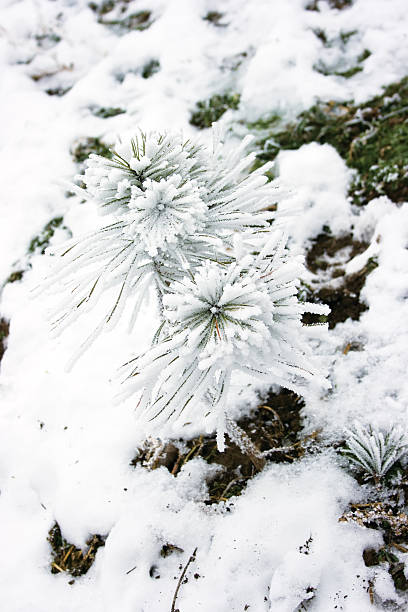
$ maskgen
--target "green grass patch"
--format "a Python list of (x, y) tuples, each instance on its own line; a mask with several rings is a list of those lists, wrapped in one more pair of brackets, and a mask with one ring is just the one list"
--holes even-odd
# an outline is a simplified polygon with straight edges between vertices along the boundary
[(9, 334), (9, 322), (6, 318), (0, 317), (0, 363), (6, 350), (7, 338)]
[(144, 65), (141, 74), (142, 78), (147, 79), (151, 77), (158, 72), (159, 72), (160, 68), (160, 63), (157, 59), (152, 59)]
[(55, 232), (58, 227), (62, 226), (63, 221), (63, 217), (55, 217), (48, 222), (37, 236), (34, 237), (30, 242), (28, 249), (28, 253), (33, 253), (39, 251), (43, 254)]
[(358, 171), (350, 189), (350, 195), (355, 204), (362, 205), (377, 196), (386, 195), (395, 202), (402, 202), (408, 200), (408, 76), (403, 79), (385, 88), (384, 93), (358, 105), (350, 101), (342, 102), (320, 102), (300, 114), (295, 121), (284, 125), (276, 114), (247, 125), (250, 130), (259, 133), (258, 145), (260, 149), (258, 156), (259, 163), (273, 160), (281, 149), (295, 149), (312, 142), (327, 143), (335, 147), (349, 167)]
[(112, 154), (110, 148), (100, 138), (90, 137), (77, 141), (71, 149), (71, 153), (75, 162), (80, 163), (84, 162), (89, 156), (89, 155), (93, 153), (104, 157), (111, 158)]
[(113, 117), (126, 112), (127, 111), (123, 109), (118, 107), (96, 107), (98, 108), (91, 109), (92, 114), (97, 117), (102, 118), (104, 119)]
[(190, 120), (190, 124), (200, 129), (211, 127), (212, 123), (217, 121), (229, 109), (235, 110), (238, 108), (240, 100), (240, 94), (236, 93), (227, 93), (225, 94), (212, 96), (209, 100), (205, 100), (197, 102), (195, 111), (191, 115)]

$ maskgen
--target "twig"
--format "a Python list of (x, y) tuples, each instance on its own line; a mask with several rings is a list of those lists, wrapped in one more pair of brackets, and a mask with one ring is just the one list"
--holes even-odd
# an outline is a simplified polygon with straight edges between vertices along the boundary
[(220, 499), (226, 499), (225, 496), (226, 494), (232, 486), (235, 483), (240, 480), (242, 480), (239, 478), (235, 478), (229, 482), (223, 491), (220, 497)]
[(183, 460), (182, 465), (184, 465), (190, 458), (197, 449), (201, 450), (202, 446), (203, 446), (202, 437), (203, 436), (200, 436), (198, 444), (197, 444), (191, 448), (193, 449), (191, 449)]
[(175, 606), (178, 594), (182, 583), (188, 568), (191, 563), (195, 561), (197, 549), (197, 547), (196, 547), (186, 564), (178, 581), (177, 585), (172, 602), (171, 611), (172, 612), (176, 612)]
[(257, 471), (261, 471), (265, 465), (265, 460), (262, 453), (252, 441), (246, 432), (227, 416), (226, 423), (226, 431), (231, 441), (236, 444), (243, 454), (248, 456)]
[(71, 545), (68, 551), (64, 557), (62, 563), (62, 565), (66, 565), (65, 564), (69, 556), (74, 549), (74, 545)]
[(87, 559), (93, 551), (93, 544), (91, 544), (88, 549), (88, 550), (83, 558), (83, 561), (87, 560)]
[(179, 450), (178, 451), (178, 456), (176, 461), (171, 471), (171, 473), (173, 476), (177, 474), (180, 464), (181, 460), (183, 456), (181, 454)]

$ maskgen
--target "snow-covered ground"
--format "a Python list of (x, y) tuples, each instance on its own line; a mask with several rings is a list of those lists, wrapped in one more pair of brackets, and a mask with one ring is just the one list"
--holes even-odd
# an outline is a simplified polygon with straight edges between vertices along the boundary
[[(173, 608), (185, 612), (270, 611), (274, 612), (407, 609), (408, 599), (395, 589), (386, 562), (370, 567), (363, 562), (363, 550), (382, 546), (382, 532), (339, 519), (352, 502), (365, 501), (365, 492), (334, 448), (354, 419), (385, 428), (395, 424), (406, 428), (408, 401), (406, 369), (408, 346), (408, 207), (381, 197), (356, 210), (346, 197), (352, 174), (334, 147), (311, 143), (293, 151), (280, 151), (275, 170), (293, 192), (292, 205), (301, 210), (290, 224), (291, 246), (304, 250), (328, 224), (334, 236), (349, 233), (370, 246), (346, 263), (346, 275), (360, 272), (372, 257), (379, 264), (367, 277), (361, 296), (369, 307), (357, 320), (348, 319), (331, 330), (317, 349), (330, 372), (332, 392), (308, 397), (303, 410), (305, 434), (320, 430), (321, 450), (292, 463), (271, 463), (251, 480), (241, 496), (208, 506), (206, 480), (216, 468), (199, 458), (186, 462), (175, 478), (165, 467), (154, 470), (129, 465), (146, 436), (134, 417), (134, 402), (115, 403), (116, 384), (112, 377), (124, 357), (148, 345), (157, 313), (147, 304), (131, 336), (124, 325), (101, 336), (70, 373), (64, 365), (93, 326), (94, 312), (80, 319), (55, 340), (46, 319), (47, 297), (33, 299), (32, 289), (41, 282), (48, 263), (38, 250), (27, 259), (28, 244), (52, 218), (64, 216), (63, 225), (54, 233), (53, 245), (65, 240), (69, 229), (75, 237), (102, 224), (92, 206), (66, 193), (78, 169), (71, 152), (83, 138), (98, 138), (111, 145), (119, 135), (136, 129), (181, 129), (188, 137), (198, 132), (188, 121), (197, 101), (230, 90), (242, 95), (239, 109), (224, 116), (238, 134), (244, 123), (277, 113), (291, 119), (318, 99), (362, 101), (382, 92), (382, 87), (405, 77), (408, 63), (408, 21), (406, 0), (358, 0), (341, 11), (320, 0), (317, 10), (306, 10), (308, 0), (134, 0), (117, 2), (112, 12), (103, 14), (84, 0), (3, 0), (0, 9), (0, 104), (2, 188), (0, 202), (0, 284), (15, 270), (29, 267), (20, 282), (5, 283), (0, 296), (0, 316), (10, 321), (10, 332), (1, 366), (0, 389), (1, 442), (0, 447), (0, 610), (7, 612), (170, 612), (180, 574), (195, 551)], [(50, 573), (51, 549), (46, 537), (56, 521), (67, 541), (82, 549), (92, 533), (107, 536), (89, 572), (73, 581), (67, 572)], [(367, 48), (371, 53), (357, 73), (348, 79), (314, 69), (319, 61), (346, 71)], [(141, 30), (101, 22), (149, 11)], [(323, 47), (316, 30), (337, 41), (341, 32), (355, 31), (350, 44)], [(119, 108), (126, 112), (107, 118), (95, 116), (95, 108)], [(143, 68), (156, 59), (161, 69), (147, 79), (142, 76)], [(249, 410), (236, 393), (235, 416)], [(212, 10), (223, 14), (216, 24), (203, 18)], [(402, 563), (408, 555), (402, 546), (393, 552)], [(168, 543), (177, 548), (167, 557), (159, 553)], [(191, 425), (186, 436), (200, 435)], [(257, 401), (254, 388), (245, 397)], [(364, 350), (348, 350), (353, 343)]]

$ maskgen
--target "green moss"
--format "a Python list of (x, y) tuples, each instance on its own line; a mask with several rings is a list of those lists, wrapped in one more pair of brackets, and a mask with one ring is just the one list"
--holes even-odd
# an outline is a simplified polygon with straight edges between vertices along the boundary
[(9, 334), (9, 323), (6, 319), (2, 318), (0, 318), (0, 341), (4, 340)]
[(142, 30), (147, 29), (151, 25), (152, 21), (150, 20), (151, 12), (147, 10), (142, 10), (130, 15), (120, 22), (121, 26), (129, 30)]
[(240, 100), (240, 94), (228, 93), (221, 95), (214, 95), (208, 100), (197, 102), (196, 109), (192, 114), (190, 118), (190, 124), (201, 129), (209, 127), (215, 122), (229, 109), (235, 110), (238, 108)]
[(202, 18), (206, 21), (217, 27), (225, 27), (227, 24), (221, 22), (222, 19), (224, 15), (221, 13), (217, 11), (210, 11)]
[(137, 30), (141, 31), (147, 29), (152, 23), (151, 16), (151, 12), (147, 10), (142, 10), (127, 16), (122, 19), (112, 19), (108, 20), (101, 17), (99, 18), (99, 22), (107, 26), (111, 26), (120, 33), (124, 31)]
[(367, 49), (363, 49), (365, 50), (358, 56), (357, 61), (359, 62), (363, 62), (371, 56), (371, 51)]
[[(350, 78), (359, 72), (363, 71), (363, 66), (361, 65), (369, 56), (370, 58), (371, 52), (366, 48), (357, 58), (357, 64), (346, 69), (341, 70), (337, 69), (337, 70), (327, 66), (324, 62), (320, 61), (313, 67), (316, 71), (326, 76), (333, 75), (338, 76), (344, 78)], [(346, 34), (339, 34), (343, 45), (345, 44), (343, 41)], [(332, 42), (326, 40), (325, 46), (328, 47), (332, 46)], [(355, 34), (354, 32), (350, 32), (349, 35)]]
[(271, 115), (270, 119), (263, 119), (247, 125), (251, 131), (260, 131), (258, 144), (261, 149), (258, 157), (261, 162), (272, 160), (281, 149), (296, 149), (311, 142), (326, 143), (334, 146), (349, 166), (357, 171), (356, 177), (351, 187), (350, 195), (355, 203), (360, 205), (379, 195), (386, 195), (396, 202), (405, 201), (408, 197), (408, 181), (407, 177), (408, 163), (408, 76), (399, 82), (388, 86), (382, 95), (373, 98), (357, 106), (351, 101), (341, 102), (319, 102), (299, 115), (295, 121), (283, 126), (276, 115)]
[(363, 70), (363, 67), (359, 66), (355, 66), (343, 71), (337, 71), (333, 73), (337, 76), (340, 76), (344, 78), (350, 78)]
[(247, 123), (247, 126), (252, 130), (257, 130), (261, 131), (264, 130), (268, 131), (275, 126), (278, 126), (281, 120), (281, 116), (276, 113), (273, 113), (269, 115), (259, 119), (253, 122)]
[(82, 139), (76, 143), (74, 147), (70, 150), (75, 162), (80, 163), (84, 162), (89, 156), (92, 153), (105, 157), (110, 158), (113, 156), (108, 146), (102, 141), (98, 138), (92, 137)]
[(408, 198), (408, 184), (407, 177), (408, 165), (403, 163), (402, 158), (398, 163), (394, 163), (381, 159), (376, 163), (369, 167), (364, 173), (356, 175), (351, 184), (350, 193), (354, 203), (358, 205), (363, 205), (372, 199), (382, 195), (386, 195), (392, 200), (398, 202), (406, 201)]
[(46, 33), (40, 34), (36, 34), (34, 37), (37, 42), (38, 46), (44, 49), (50, 49), (61, 41), (61, 37), (54, 32), (51, 31)]
[(55, 229), (61, 226), (63, 221), (63, 217), (56, 217), (47, 223), (39, 235), (34, 237), (31, 241), (28, 248), (28, 253), (33, 253), (39, 250), (43, 254), (55, 232)]
[[(330, 8), (340, 10), (348, 8), (353, 4), (353, 0), (326, 0), (326, 1)], [(314, 11), (320, 11), (319, 6), (319, 2), (322, 2), (322, 0), (312, 0), (306, 5), (305, 10)]]
[(123, 109), (118, 107), (99, 107), (91, 111), (94, 116), (101, 118), (108, 118), (113, 117), (126, 112), (127, 111)]
[(346, 45), (352, 37), (356, 35), (359, 32), (356, 30), (352, 30), (348, 31), (340, 31), (340, 33), (339, 35), (343, 45)]
[(9, 322), (6, 318), (0, 317), (0, 363), (6, 350), (7, 338), (9, 334)]
[(71, 87), (65, 88), (59, 87), (55, 87), (57, 88), (48, 88), (44, 91), (48, 94), (46, 95), (61, 97), (65, 95), (69, 90), (70, 92)]
[(157, 59), (152, 59), (152, 60), (145, 64), (143, 67), (142, 71), (141, 76), (146, 79), (149, 78), (155, 74), (160, 70), (160, 63)]
[(13, 283), (22, 280), (25, 270), (18, 270), (11, 273), (5, 282), (6, 283)]
[(103, 15), (108, 13), (113, 10), (115, 6), (115, 2), (112, 0), (106, 0), (99, 4), (95, 2), (90, 2), (88, 6), (95, 12), (96, 12), (100, 15)]
[[(95, 12), (98, 16), (98, 22), (111, 27), (119, 33), (130, 30), (143, 30), (149, 27), (152, 23), (151, 16), (151, 11), (147, 10), (142, 10), (123, 17), (128, 8), (129, 0), (104, 0), (100, 2), (93, 1), (88, 4), (89, 8)], [(112, 12), (111, 18), (105, 17)]]

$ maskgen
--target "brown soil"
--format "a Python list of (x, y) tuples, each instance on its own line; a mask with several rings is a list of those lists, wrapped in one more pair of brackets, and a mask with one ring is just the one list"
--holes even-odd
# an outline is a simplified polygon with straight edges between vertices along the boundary
[(95, 556), (98, 548), (105, 545), (105, 536), (93, 535), (86, 542), (87, 548), (82, 550), (67, 542), (63, 537), (58, 523), (55, 523), (49, 532), (48, 541), (51, 546), (52, 552), (51, 573), (57, 573), (66, 572), (75, 577), (85, 574), (90, 568), (95, 560)]
[[(357, 321), (363, 312), (367, 310), (368, 306), (360, 300), (360, 294), (367, 276), (377, 265), (374, 259), (369, 259), (365, 267), (354, 274), (345, 275), (344, 265), (354, 257), (367, 249), (367, 243), (354, 240), (351, 234), (339, 236), (334, 236), (327, 232), (323, 232), (313, 242), (306, 256), (306, 262), (309, 269), (314, 273), (325, 271), (329, 278), (325, 283), (320, 285), (318, 289), (308, 286), (305, 292), (305, 297), (307, 301), (327, 304), (331, 310), (328, 319), (329, 329), (334, 328), (337, 323), (343, 322), (350, 318)], [(306, 314), (303, 320), (305, 324), (319, 323), (319, 319), (314, 315)], [(347, 261), (339, 261), (340, 251), (342, 252), (342, 257)]]
[(9, 334), (9, 321), (4, 318), (0, 318), (0, 364), (6, 349), (7, 345), (7, 338)]
[[(370, 501), (364, 504), (350, 504), (349, 509), (339, 520), (343, 522), (355, 522), (362, 526), (380, 531), (383, 537), (384, 545), (378, 549), (370, 548), (365, 549), (363, 553), (364, 564), (370, 568), (387, 562), (389, 572), (396, 588), (404, 591), (408, 590), (408, 581), (405, 576), (404, 569), (404, 563), (400, 561), (397, 552), (408, 553), (408, 517), (404, 510), (404, 502), (400, 497), (399, 492), (397, 491), (388, 496), (387, 501), (378, 501), (375, 497)], [(403, 484), (407, 482), (405, 478)]]
[[(189, 441), (186, 447), (180, 440), (167, 443), (154, 455), (151, 444), (147, 443), (143, 449), (139, 449), (131, 464), (135, 466), (140, 464), (153, 469), (164, 466), (175, 476), (189, 460), (195, 457), (201, 457), (210, 464), (217, 464), (221, 469), (208, 484), (209, 496), (207, 503), (211, 504), (226, 500), (235, 495), (239, 495), (253, 476), (261, 470), (267, 462), (292, 462), (303, 455), (308, 444), (316, 437), (317, 433), (302, 439), (298, 438), (302, 427), (301, 410), (304, 405), (303, 400), (293, 392), (284, 389), (277, 393), (270, 393), (263, 404), (246, 417), (240, 420), (238, 424), (249, 443), (250, 450), (244, 451), (227, 436), (225, 452), (220, 453), (217, 448), (215, 435), (199, 437)], [(264, 456), (260, 455), (264, 451), (272, 451)], [(274, 452), (273, 449), (282, 449)]]
[(329, 263), (326, 258), (334, 258), (342, 249), (348, 249), (348, 260), (365, 251), (369, 247), (368, 243), (354, 240), (352, 234), (346, 234), (339, 236), (334, 236), (327, 231), (320, 234), (313, 240), (312, 245), (307, 254), (306, 259), (307, 266), (312, 272), (316, 273), (320, 270), (326, 270), (331, 267), (340, 265), (337, 263)]

